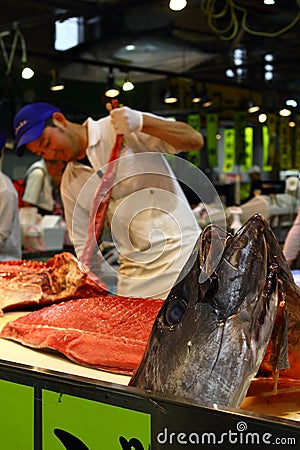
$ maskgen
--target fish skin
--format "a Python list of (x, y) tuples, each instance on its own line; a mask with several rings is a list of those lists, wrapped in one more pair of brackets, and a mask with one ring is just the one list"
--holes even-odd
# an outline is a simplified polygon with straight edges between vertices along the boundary
[[(291, 283), (289, 269), (270, 249), (274, 243), (268, 224), (263, 217), (258, 214), (249, 219), (234, 237), (220, 237), (225, 247), (216, 268), (212, 268), (214, 256), (206, 242), (210, 242), (212, 227), (208, 227), (203, 230), (198, 244), (199, 252), (189, 273), (171, 291), (163, 305), (155, 321), (144, 356), (139, 367), (130, 381), (129, 385), (163, 394), (179, 397), (204, 406), (238, 407), (244, 398), (252, 379), (256, 375), (270, 340), (275, 321), (278, 303), (278, 270), (282, 272), (282, 276)], [(167, 325), (166, 318), (173, 305), (179, 302), (178, 297), (186, 301), (186, 309), (180, 320), (175, 325)], [(197, 246), (191, 256), (195, 257)], [(278, 262), (284, 266), (278, 269)]]

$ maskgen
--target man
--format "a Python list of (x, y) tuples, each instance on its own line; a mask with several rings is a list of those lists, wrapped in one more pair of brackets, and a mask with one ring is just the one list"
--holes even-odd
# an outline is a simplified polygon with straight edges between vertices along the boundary
[(256, 194), (260, 194), (261, 192), (261, 170), (259, 166), (255, 165), (253, 165), (249, 170), (248, 172), (251, 183), (250, 190), (249, 199), (253, 198)]
[(300, 254), (300, 208), (299, 206), (297, 214), (294, 220), (293, 224), (289, 230), (285, 239), (283, 247), (283, 253), (290, 267), (294, 265), (298, 258)]
[[(17, 192), (13, 185), (13, 184), (9, 177), (0, 171), (0, 261), (15, 260), (21, 259), (21, 231), (19, 219), (18, 198)], [(0, 158), (1, 160), (2, 151), (5, 145), (6, 139), (2, 131), (0, 129)]]
[(40, 160), (34, 162), (27, 170), (24, 177), (25, 181), (25, 188), (24, 193), (22, 198), (23, 202), (23, 207), (36, 207), (39, 214), (44, 215), (52, 215), (54, 208), (54, 200), (52, 190), (53, 190), (51, 178), (48, 172), (46, 162), (42, 157)]
[(113, 109), (108, 105), (109, 115), (96, 121), (89, 117), (83, 124), (71, 123), (59, 109), (46, 103), (33, 103), (22, 108), (15, 116), (14, 123), (18, 155), (23, 155), (25, 145), (33, 153), (47, 159), (61, 160), (68, 163), (63, 175), (61, 185), (61, 193), (67, 226), (79, 259), (81, 258), (87, 234), (90, 213), (94, 196), (116, 140), (117, 135), (123, 135), (123, 143), (117, 169), (116, 177), (107, 215), (107, 220), (119, 255), (118, 294), (121, 295), (165, 298), (190, 254), (199, 234), (199, 229), (186, 199), (174, 175), (164, 157), (161, 153), (177, 153), (181, 151), (198, 150), (203, 146), (203, 136), (186, 123), (171, 121), (148, 113), (144, 113), (125, 107)]

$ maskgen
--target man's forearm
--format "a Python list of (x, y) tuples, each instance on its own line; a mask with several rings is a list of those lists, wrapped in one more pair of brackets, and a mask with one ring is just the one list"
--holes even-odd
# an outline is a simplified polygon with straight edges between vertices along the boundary
[(202, 134), (186, 123), (179, 121), (171, 121), (162, 119), (153, 115), (143, 114), (143, 123), (142, 132), (149, 134), (167, 142), (168, 144), (172, 145), (175, 149), (185, 151), (194, 150), (198, 150), (202, 148), (204, 144), (204, 140)]

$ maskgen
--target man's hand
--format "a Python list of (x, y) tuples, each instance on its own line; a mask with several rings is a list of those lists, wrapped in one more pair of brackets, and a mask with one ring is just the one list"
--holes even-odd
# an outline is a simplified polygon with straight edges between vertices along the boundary
[(117, 134), (125, 135), (132, 132), (137, 132), (142, 130), (143, 124), (143, 116), (141, 112), (137, 111), (125, 106), (120, 108), (110, 109), (108, 105), (107, 106), (108, 110), (110, 111), (111, 121), (114, 128)]

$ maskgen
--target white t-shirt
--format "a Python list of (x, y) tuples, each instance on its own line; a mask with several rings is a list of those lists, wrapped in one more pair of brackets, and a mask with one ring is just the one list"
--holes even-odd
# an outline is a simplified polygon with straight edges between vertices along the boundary
[[(125, 136), (118, 164), (116, 177), (107, 215), (107, 219), (119, 256), (118, 295), (165, 298), (190, 254), (200, 233), (199, 226), (176, 178), (162, 153), (178, 153), (173, 147), (165, 142), (139, 131)], [(104, 172), (117, 136), (108, 117), (96, 121), (87, 119), (89, 144), (86, 152), (92, 168), (75, 161), (68, 163), (63, 175), (61, 186), (61, 192), (67, 226), (78, 256), (80, 258), (86, 239), (90, 213), (95, 193), (101, 182), (100, 177)]]
[(8, 176), (7, 176), (0, 171), (0, 261), (17, 260), (21, 259), (21, 232), (19, 219), (18, 198), (17, 192)]
[(25, 178), (26, 182), (25, 189), (23, 196), (23, 201), (31, 204), (48, 212), (51, 214), (54, 208), (54, 201), (52, 191), (52, 186), (51, 179), (48, 173), (45, 161), (42, 159), (37, 161), (31, 165), (25, 174)]

